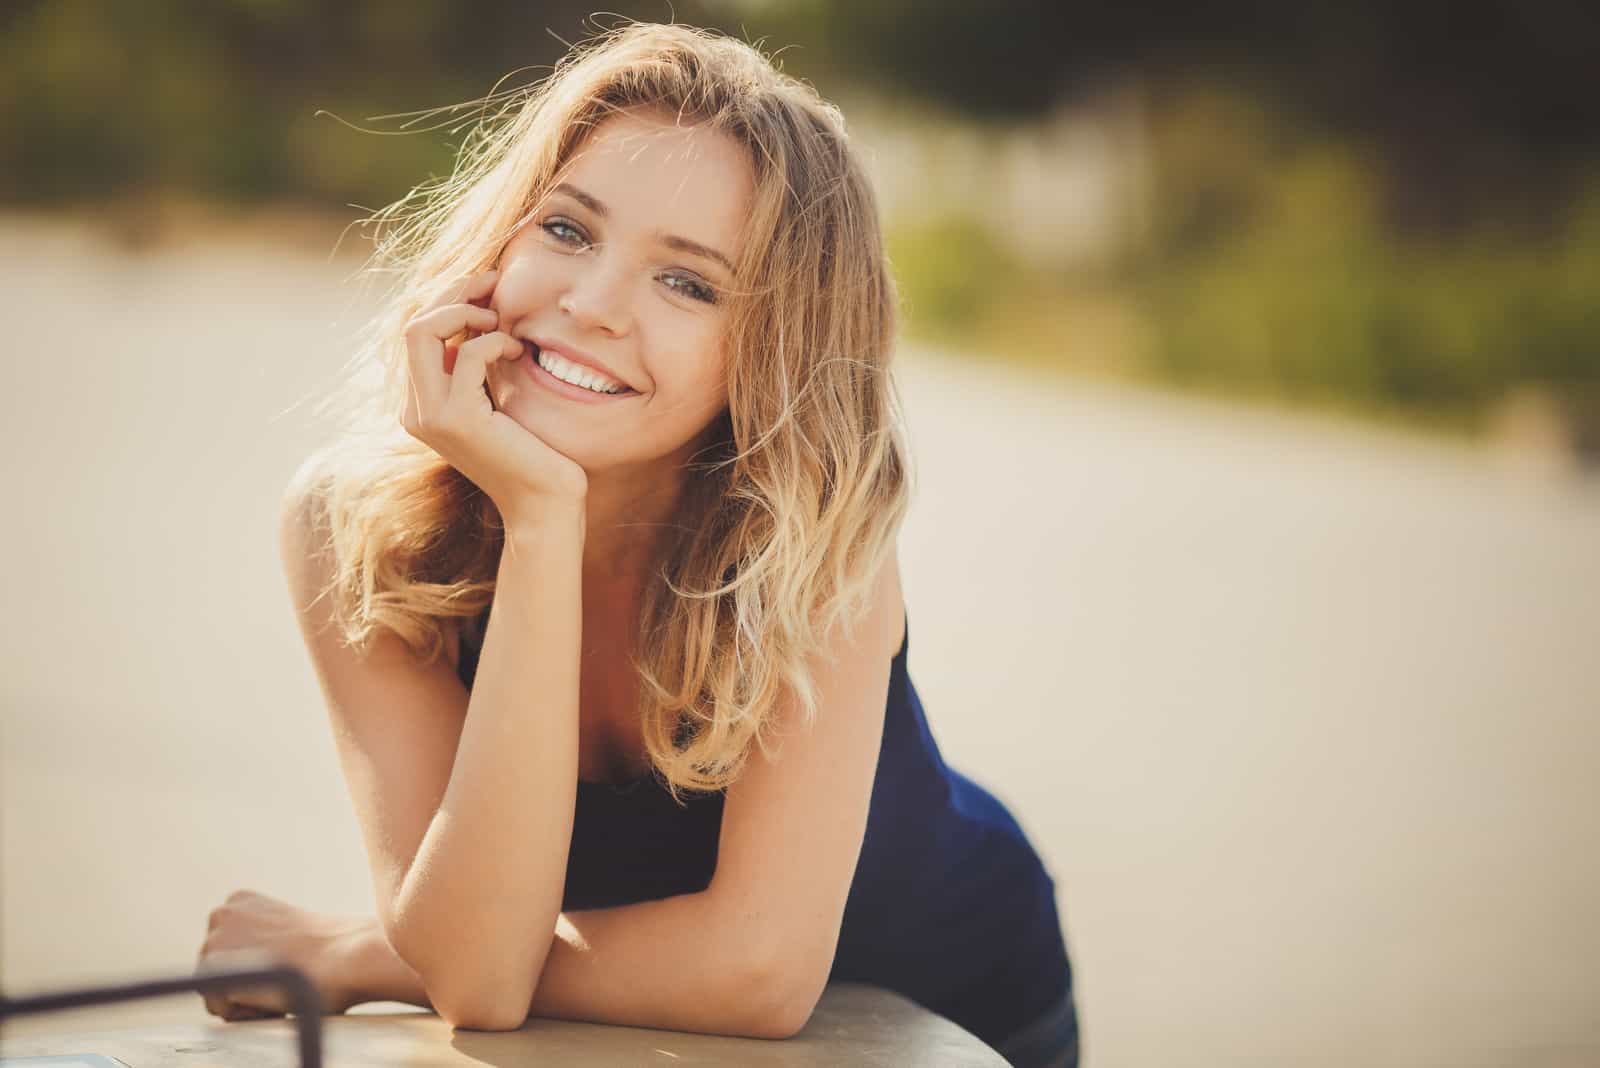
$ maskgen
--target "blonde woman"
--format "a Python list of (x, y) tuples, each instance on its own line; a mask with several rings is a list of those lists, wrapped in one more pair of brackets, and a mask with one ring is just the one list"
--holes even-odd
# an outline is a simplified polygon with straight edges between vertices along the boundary
[[(332, 1012), (369, 999), (418, 1003), (463, 1029), (517, 1029), (530, 1014), (650, 1027), (779, 1038), (801, 1030), (829, 979), (863, 981), (898, 991), (962, 1025), (1020, 1064), (1076, 1064), (1077, 1023), (1051, 879), (1014, 820), (989, 793), (943, 764), (906, 671), (908, 639), (894, 546), (909, 487), (888, 365), (897, 317), (875, 198), (838, 112), (744, 43), (687, 27), (629, 24), (586, 41), (468, 145), (453, 177), (388, 210), (391, 240), (380, 250), (400, 275), (362, 357), (377, 376), (339, 439), (302, 466), (286, 496), (281, 536), (284, 563), (366, 845), (378, 915), (345, 921), (242, 891), (212, 913), (201, 959), (249, 947), (288, 957), (316, 978)], [(282, 1012), (284, 1006), (244, 995), (207, 1002), (226, 1020)]]

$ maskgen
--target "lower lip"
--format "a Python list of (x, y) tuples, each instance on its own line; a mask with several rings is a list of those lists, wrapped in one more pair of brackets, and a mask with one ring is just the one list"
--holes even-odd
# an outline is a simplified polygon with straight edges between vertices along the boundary
[(519, 362), (534, 380), (545, 388), (559, 395), (576, 401), (594, 404), (601, 404), (620, 400), (637, 395), (636, 391), (630, 389), (617, 394), (603, 394), (558, 379), (539, 365), (530, 346)]

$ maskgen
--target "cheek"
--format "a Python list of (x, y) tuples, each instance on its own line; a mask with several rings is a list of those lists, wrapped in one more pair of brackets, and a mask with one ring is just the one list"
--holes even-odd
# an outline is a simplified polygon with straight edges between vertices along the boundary
[(673, 371), (661, 373), (656, 379), (658, 396), (647, 417), (665, 440), (675, 446), (699, 433), (728, 406), (728, 391), (722, 362), (701, 357), (691, 359), (683, 350), (679, 350), (679, 357), (666, 363)]
[(697, 380), (722, 385), (725, 381), (729, 362), (727, 353), (730, 343), (721, 324), (701, 329), (694, 340), (693, 351), (698, 355), (694, 362)]
[(530, 223), (504, 246), (496, 263), (502, 277), (496, 289), (504, 289), (510, 286), (526, 286), (541, 278), (548, 278), (568, 257), (553, 247), (549, 238), (538, 226)]
[(707, 321), (689, 322), (679, 308), (652, 308), (636, 322), (640, 329), (640, 348), (646, 354), (647, 366), (660, 393), (670, 392), (685, 402), (717, 393), (726, 394), (726, 362), (722, 329)]
[(553, 274), (547, 265), (543, 264), (536, 251), (523, 251), (510, 250), (500, 261), (500, 278), (495, 287), (494, 307), (525, 308), (544, 299), (553, 282)]
[(702, 355), (695, 363), (692, 374), (685, 379), (689, 390), (699, 402), (699, 407), (713, 412), (726, 405), (728, 392), (727, 381), (727, 362), (722, 352), (716, 346), (716, 341), (705, 342), (706, 347), (699, 350)]

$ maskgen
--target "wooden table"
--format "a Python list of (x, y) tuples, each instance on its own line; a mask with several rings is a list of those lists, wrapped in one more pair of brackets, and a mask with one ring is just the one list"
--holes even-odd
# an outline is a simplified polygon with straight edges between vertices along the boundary
[[(830, 984), (807, 1026), (794, 1038), (778, 1041), (735, 1038), (534, 1018), (517, 1032), (456, 1032), (431, 1012), (328, 1016), (323, 1022), (325, 1062), (330, 1068), (413, 1068), (474, 1065), (629, 1066), (802, 1066), (904, 1068), (908, 1066), (1006, 1066), (1002, 1057), (967, 1031), (898, 995), (872, 986)], [(280, 1019), (232, 1023), (212, 1022), (104, 1032), (85, 1032), (0, 1039), (0, 1057), (9, 1058), (95, 1053), (115, 1058), (131, 1068), (278, 1068), (297, 1064), (293, 1021)]]

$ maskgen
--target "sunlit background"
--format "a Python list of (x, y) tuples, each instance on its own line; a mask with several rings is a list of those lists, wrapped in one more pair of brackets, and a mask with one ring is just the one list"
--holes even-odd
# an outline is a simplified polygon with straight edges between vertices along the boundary
[[(879, 185), (907, 322), (899, 365), (920, 482), (903, 544), (915, 677), (946, 757), (1010, 803), (1056, 875), (1091, 1065), (1592, 1065), (1600, 1062), (1600, 657), (1600, 14), (1588, 3), (1364, 6), (678, 0), (606, 5), (622, 15), (719, 27), (759, 45), (841, 105)], [(50, 1), (0, 11), (0, 307), (8, 385), (0, 404), (11, 507), (0, 541), (11, 570), (4, 629), (0, 983), (9, 992), (189, 966), (212, 906), (243, 885), (326, 911), (371, 912), (365, 859), (275, 557), (273, 514), (287, 476), (328, 431), (308, 410), (333, 381), (373, 296), (353, 280), (370, 248), (360, 218), (449, 168), (485, 94), (535, 81), (585, 29), (589, 4)], [(198, 1015), (197, 1000), (72, 1020), (74, 1025)]]

